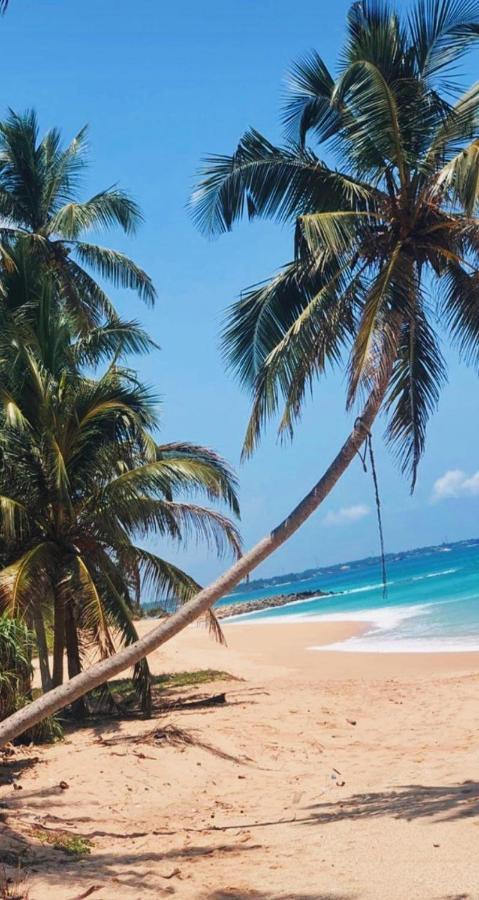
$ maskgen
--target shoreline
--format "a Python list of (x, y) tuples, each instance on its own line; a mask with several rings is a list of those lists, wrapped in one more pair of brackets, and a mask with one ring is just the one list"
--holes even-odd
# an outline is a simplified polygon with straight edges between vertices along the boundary
[(229, 617), (222, 621), (222, 629), (226, 626), (239, 626), (243, 627), (254, 626), (270, 627), (299, 626), (320, 626), (331, 625), (344, 626), (345, 632), (336, 639), (321, 640), (304, 648), (312, 651), (316, 650), (320, 652), (327, 649), (331, 652), (358, 655), (366, 654), (375, 655), (407, 656), (412, 655), (451, 655), (474, 654), (479, 655), (479, 643), (475, 646), (448, 645), (447, 640), (435, 639), (432, 647), (425, 646), (428, 642), (427, 638), (419, 638), (420, 646), (414, 648), (414, 638), (403, 639), (409, 644), (401, 646), (402, 642), (389, 639), (384, 645), (380, 643), (372, 643), (370, 648), (364, 645), (356, 647), (341, 646), (350, 640), (370, 634), (380, 633), (382, 629), (377, 626), (374, 620), (354, 619), (349, 619), (346, 612), (344, 619), (337, 618), (331, 619), (324, 617), (320, 614), (316, 616), (296, 618), (292, 616), (280, 616), (273, 618), (244, 619), (246, 613), (233, 617)]
[(370, 629), (367, 622), (351, 621), (313, 621), (305, 622), (284, 620), (280, 622), (263, 621), (261, 629), (251, 628), (252, 622), (240, 622), (222, 623), (227, 642), (227, 647), (246, 656), (249, 660), (308, 672), (313, 676), (340, 678), (366, 678), (399, 677), (410, 674), (439, 673), (446, 674), (473, 670), (479, 672), (479, 650), (447, 651), (417, 651), (378, 652), (373, 649), (356, 651), (352, 649), (345, 651), (330, 650), (330, 645), (343, 642), (355, 637), (359, 637)]
[[(343, 643), (352, 638), (360, 637), (369, 631), (373, 623), (362, 621), (317, 619), (301, 620), (286, 617), (273, 620), (269, 619), (242, 621), (232, 621), (227, 618), (220, 623), (226, 639), (223, 664), (227, 669), (229, 650), (242, 655), (243, 659), (261, 666), (278, 666), (295, 670), (303, 670), (326, 677), (341, 678), (347, 673), (349, 677), (370, 678), (403, 676), (405, 671), (415, 675), (423, 673), (453, 673), (479, 669), (479, 650), (409, 650), (346, 649), (330, 649), (331, 645)], [(190, 625), (164, 646), (180, 647), (191, 639), (196, 643), (195, 634), (202, 634), (204, 627), (200, 621)], [(152, 629), (158, 619), (142, 619), (138, 623), (140, 637)]]
[[(414, 616), (415, 605), (405, 604), (389, 607), (329, 613), (325, 613), (318, 609), (310, 613), (305, 612), (267, 616), (261, 615), (281, 607), (289, 607), (336, 595), (317, 591), (302, 594), (280, 595), (236, 604), (231, 604), (214, 611), (223, 625), (248, 626), (253, 625), (270, 626), (299, 625), (323, 626), (333, 623), (345, 626), (348, 630), (346, 636), (327, 641), (317, 640), (304, 649), (320, 651), (326, 643), (330, 645), (330, 651), (344, 655), (363, 654), (390, 656), (450, 655), (479, 654), (479, 634), (472, 644), (468, 635), (447, 634), (437, 637), (418, 635), (395, 636), (394, 631), (403, 618)], [(424, 604), (417, 604), (418, 615)], [(349, 643), (364, 636), (366, 640)], [(388, 613), (387, 620), (383, 613)]]

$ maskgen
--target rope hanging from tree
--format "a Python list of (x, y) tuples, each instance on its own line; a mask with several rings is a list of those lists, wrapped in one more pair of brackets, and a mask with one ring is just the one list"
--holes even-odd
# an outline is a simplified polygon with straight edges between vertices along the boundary
[(368, 473), (367, 462), (368, 455), (369, 458), (374, 489), (378, 527), (380, 546), (381, 568), (383, 591), (383, 598), (386, 599), (388, 591), (387, 578), (387, 573), (385, 557), (384, 538), (382, 519), (381, 505), (378, 482), (377, 473), (373, 448), (372, 435), (370, 431), (365, 426), (360, 416), (356, 421), (355, 426), (363, 428), (366, 432), (366, 436), (363, 453), (358, 448), (357, 452), (362, 464), (364, 472)]

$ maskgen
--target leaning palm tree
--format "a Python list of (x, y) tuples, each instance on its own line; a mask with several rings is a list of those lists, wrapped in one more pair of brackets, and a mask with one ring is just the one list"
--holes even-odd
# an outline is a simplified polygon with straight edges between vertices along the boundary
[[(302, 411), (305, 393), (330, 366), (339, 365), (348, 371), (347, 407), (363, 395), (388, 414), (387, 436), (414, 485), (424, 445), (427, 419), (436, 406), (445, 371), (435, 326), (439, 319), (466, 356), (477, 354), (479, 331), (477, 299), (479, 228), (475, 215), (478, 191), (479, 84), (449, 103), (439, 90), (448, 68), (479, 34), (479, 3), (445, 0), (432, 4), (420, 1), (405, 24), (385, 2), (355, 3), (349, 17), (349, 34), (338, 76), (334, 77), (316, 53), (295, 65), (291, 76), (292, 94), (284, 113), (288, 144), (276, 147), (254, 129), (244, 134), (233, 157), (210, 157), (194, 199), (194, 213), (199, 226), (212, 235), (230, 229), (245, 213), (293, 223), (295, 258), (272, 279), (245, 292), (231, 310), (224, 334), (224, 345), (230, 364), (253, 395), (253, 405), (244, 445), (245, 456), (253, 451), (268, 419), (280, 410), (279, 431), (291, 434)], [(321, 160), (307, 138), (324, 145), (336, 162), (334, 168)]]
[[(151, 431), (157, 425), (150, 394), (129, 371), (112, 365), (100, 379), (90, 380), (66, 368), (55, 375), (40, 362), (28, 347), (23, 348), (25, 378), (19, 387), (15, 382), (15, 371), (7, 388), (2, 386), (0, 502), (3, 524), (0, 542), (0, 606), (13, 617), (25, 617), (36, 629), (43, 683), (48, 689), (50, 677), (44, 634), (44, 618), (52, 614), (54, 637), (52, 685), (60, 685), (63, 680), (63, 657), (66, 649), (69, 678), (81, 672), (82, 658), (93, 645), (103, 659), (114, 651), (114, 635), (126, 646), (138, 639), (131, 615), (144, 588), (181, 603), (190, 599), (200, 587), (190, 575), (141, 544), (153, 535), (183, 543), (190, 537), (202, 538), (220, 553), (229, 548), (237, 555), (240, 547), (238, 534), (232, 522), (218, 511), (199, 505), (194, 499), (181, 500), (181, 495), (201, 493), (212, 500), (226, 503), (236, 514), (238, 510), (234, 478), (225, 462), (210, 450), (186, 443), (158, 445)], [(135, 676), (145, 707), (150, 699), (147, 664), (138, 663)]]
[(55, 287), (59, 304), (75, 315), (78, 328), (86, 333), (105, 317), (110, 318), (115, 314), (110, 299), (97, 278), (109, 280), (114, 286), (134, 290), (147, 302), (153, 302), (155, 294), (151, 279), (136, 263), (123, 253), (99, 245), (85, 239), (88, 232), (118, 227), (128, 234), (133, 234), (142, 218), (138, 206), (125, 192), (115, 187), (102, 191), (82, 202), (78, 198), (81, 177), (86, 165), (87, 131), (84, 127), (66, 148), (62, 146), (60, 132), (53, 128), (40, 140), (36, 114), (30, 111), (22, 115), (11, 112), (6, 121), (0, 124), (0, 263), (6, 271), (15, 272), (14, 250), (22, 246), (44, 278), (48, 275)]
[[(352, 6), (348, 19), (348, 36), (338, 72), (333, 76), (317, 54), (298, 64), (292, 73), (293, 93), (286, 110), (287, 143), (278, 148), (254, 130), (244, 135), (234, 155), (209, 158), (193, 201), (197, 222), (207, 234), (226, 231), (242, 216), (270, 216), (293, 224), (295, 252), (292, 262), (267, 284), (251, 290), (232, 309), (224, 338), (230, 362), (253, 393), (253, 407), (245, 442), (245, 453), (252, 452), (269, 417), (283, 405), (279, 429), (290, 431), (300, 415), (305, 391), (331, 364), (348, 365), (348, 405), (362, 395), (365, 403), (340, 451), (314, 487), (283, 522), (240, 559), (233, 567), (147, 636), (38, 701), (0, 726), (0, 741), (6, 741), (146, 655), (191, 622), (288, 539), (318, 507), (353, 460), (382, 408), (389, 416), (388, 435), (413, 483), (424, 446), (426, 422), (435, 405), (444, 370), (430, 309), (435, 305), (447, 330), (466, 358), (476, 363), (479, 355), (479, 308), (477, 304), (479, 229), (475, 215), (479, 181), (479, 86), (459, 96), (449, 73), (479, 34), (479, 4), (470, 0), (419, 1), (404, 21), (387, 3), (363, 1)], [(324, 142), (338, 166), (326, 165), (306, 140)]]

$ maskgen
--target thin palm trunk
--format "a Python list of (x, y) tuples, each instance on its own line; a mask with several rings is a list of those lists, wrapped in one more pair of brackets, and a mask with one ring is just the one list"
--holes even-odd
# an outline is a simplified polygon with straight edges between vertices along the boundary
[(64, 649), (65, 651), (65, 606), (63, 592), (60, 586), (56, 585), (54, 592), (54, 636), (53, 659), (53, 674), (52, 678), (53, 688), (63, 685)]
[(44, 693), (52, 689), (52, 679), (50, 671), (48, 646), (47, 641), (44, 621), (42, 612), (38, 605), (34, 603), (33, 614), (33, 623), (35, 631), (42, 687)]
[(339, 452), (322, 477), (286, 519), (239, 559), (230, 569), (201, 591), (190, 601), (142, 638), (76, 676), (3, 721), (0, 725), (0, 746), (14, 739), (47, 716), (51, 715), (123, 671), (131, 667), (178, 633), (206, 611), (292, 536), (320, 505), (329, 494), (354, 459), (379, 412), (386, 392), (392, 367), (392, 359), (388, 371), (383, 373), (381, 383), (368, 400), (361, 415)]
[[(75, 619), (74, 610), (71, 602), (65, 604), (65, 638), (68, 672), (69, 680), (80, 674), (81, 670), (81, 664), (79, 646), (77, 625)], [(87, 707), (84, 698), (81, 697), (72, 703), (72, 712), (75, 718), (80, 719), (84, 718), (87, 714)]]

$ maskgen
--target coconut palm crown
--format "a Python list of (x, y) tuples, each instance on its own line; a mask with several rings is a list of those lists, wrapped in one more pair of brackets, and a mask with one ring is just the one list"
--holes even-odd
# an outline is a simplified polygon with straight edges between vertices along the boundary
[(63, 147), (59, 130), (53, 128), (40, 140), (36, 113), (30, 111), (22, 115), (11, 112), (6, 121), (0, 124), (0, 263), (7, 272), (17, 272), (15, 253), (29, 254), (30, 270), (40, 269), (44, 279), (47, 273), (55, 288), (58, 306), (66, 309), (75, 316), (77, 327), (84, 333), (96, 326), (105, 318), (110, 319), (116, 314), (101, 281), (110, 281), (113, 286), (133, 290), (148, 303), (154, 302), (155, 291), (150, 278), (134, 261), (124, 254), (86, 239), (87, 233), (118, 227), (128, 235), (133, 234), (142, 219), (139, 208), (127, 193), (116, 187), (101, 191), (83, 202), (78, 199), (81, 177), (86, 167), (87, 129), (83, 128), (67, 147)]
[[(424, 445), (427, 420), (436, 406), (446, 371), (439, 344), (438, 321), (468, 362), (479, 363), (479, 225), (476, 215), (479, 192), (479, 84), (462, 93), (455, 80), (458, 62), (479, 37), (479, 3), (468, 0), (421, 0), (403, 18), (386, 2), (364, 0), (350, 7), (347, 35), (336, 74), (331, 73), (319, 54), (313, 53), (295, 65), (290, 75), (290, 95), (284, 110), (285, 143), (278, 147), (253, 128), (244, 134), (233, 156), (208, 157), (191, 203), (197, 224), (207, 235), (228, 231), (242, 216), (271, 218), (294, 225), (294, 258), (273, 279), (247, 290), (231, 308), (224, 333), (224, 349), (230, 365), (254, 397), (244, 448), (246, 455), (254, 449), (268, 419), (282, 407), (279, 430), (290, 434), (302, 410), (306, 392), (329, 366), (347, 362), (349, 377), (347, 401), (350, 406), (362, 392), (369, 396), (380, 387), (388, 417), (387, 436), (414, 485)], [(320, 157), (311, 144), (322, 145), (330, 163)]]
[[(0, 436), (0, 504), (3, 524), (0, 540), (0, 608), (34, 623), (41, 644), (41, 630), (53, 609), (54, 629), (54, 655), (53, 684), (60, 684), (63, 677), (63, 653), (66, 648), (70, 678), (80, 671), (82, 658), (92, 643), (103, 657), (112, 652), (115, 633), (126, 645), (137, 639), (131, 612), (148, 591), (182, 604), (200, 588), (192, 577), (142, 544), (146, 538), (157, 538), (185, 543), (189, 538), (204, 540), (221, 554), (228, 549), (238, 556), (241, 542), (233, 522), (220, 512), (196, 502), (196, 494), (226, 505), (237, 515), (236, 481), (226, 462), (207, 448), (187, 443), (158, 444), (153, 434), (157, 424), (153, 397), (130, 370), (112, 364), (99, 379), (88, 378), (67, 367), (52, 374), (28, 346), (23, 348), (23, 381), (20, 386), (14, 369), (10, 384), (1, 388)], [(136, 673), (145, 698), (148, 690), (147, 666), (141, 662)]]

